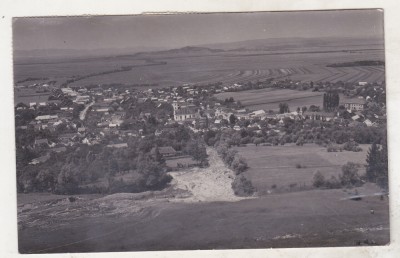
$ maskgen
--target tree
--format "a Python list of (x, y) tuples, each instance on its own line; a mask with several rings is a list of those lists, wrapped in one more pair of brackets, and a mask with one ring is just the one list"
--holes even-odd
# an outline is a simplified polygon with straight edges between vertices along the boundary
[(319, 112), (320, 111), (320, 107), (318, 106), (312, 105), (309, 107), (309, 111), (312, 112)]
[(84, 105), (80, 104), (76, 105), (74, 105), (73, 110), (73, 118), (77, 119), (78, 117), (79, 119), (80, 112), (84, 109)]
[(358, 183), (360, 183), (360, 178), (358, 174), (358, 165), (352, 162), (349, 162), (342, 166), (342, 174), (340, 177), (341, 184), (347, 186), (351, 185), (352, 186)]
[(238, 176), (236, 176), (236, 177), (232, 183), (232, 189), (234, 190), (234, 194), (238, 196), (252, 196), (255, 191), (255, 189), (252, 184), (251, 181), (246, 178), (242, 175)]
[(119, 171), (119, 167), (117, 162), (112, 156), (110, 159), (109, 157), (108, 164), (108, 173), (113, 176)]
[(320, 171), (318, 171), (314, 174), (313, 181), (313, 186), (318, 188), (324, 185), (325, 183), (325, 178)]
[(380, 147), (375, 143), (372, 144), (368, 152), (366, 162), (367, 160), (366, 175), (368, 181), (376, 183), (383, 188), (388, 188), (388, 163), (387, 144), (385, 139), (381, 147)]
[(378, 145), (374, 142), (371, 146), (367, 154), (367, 156), (366, 163), (367, 161), (366, 173), (367, 179), (370, 181), (375, 181), (381, 167), (380, 160), (380, 151)]
[(198, 140), (192, 140), (194, 141), (190, 141), (186, 147), (186, 150), (189, 155), (191, 155), (193, 160), (203, 163), (204, 162), (207, 160), (207, 154), (206, 149), (203, 143)]
[(299, 146), (303, 146), (304, 142), (304, 140), (303, 136), (302, 136), (298, 137), (298, 138), (296, 142), (296, 145)]
[(154, 161), (155, 161), (159, 164), (165, 164), (165, 160), (163, 156), (159, 151), (159, 149), (157, 145), (154, 149), (153, 157)]
[(62, 167), (57, 179), (56, 193), (67, 194), (72, 194), (77, 193), (78, 187), (79, 182), (78, 177), (79, 172), (77, 166), (73, 164), (75, 163), (69, 162), (71, 163), (67, 163)]
[(280, 103), (279, 106), (279, 111), (281, 114), (285, 113), (289, 113), (290, 111), (289, 112), (289, 107), (287, 103)]
[(237, 119), (237, 117), (233, 114), (232, 113), (229, 117), (229, 120), (230, 124), (234, 125), (236, 123)]
[(339, 94), (336, 92), (327, 92), (329, 93), (324, 93), (323, 98), (323, 107), (325, 111), (332, 111), (336, 109), (339, 105)]
[(253, 142), (256, 146), (257, 146), (263, 142), (263, 139), (261, 138), (255, 138)]
[(245, 171), (248, 167), (247, 162), (243, 159), (245, 158), (240, 157), (239, 155), (235, 155), (235, 157), (232, 162), (231, 164), (231, 168), (233, 169), (236, 174), (239, 174)]

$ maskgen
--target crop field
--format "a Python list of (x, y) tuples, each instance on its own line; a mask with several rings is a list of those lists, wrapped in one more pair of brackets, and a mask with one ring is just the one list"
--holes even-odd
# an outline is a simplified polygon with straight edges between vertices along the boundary
[[(261, 194), (269, 190), (274, 184), (279, 189), (287, 189), (292, 184), (297, 184), (297, 186), (311, 186), (314, 173), (319, 170), (328, 180), (332, 176), (338, 176), (341, 172), (341, 166), (349, 162), (357, 163), (362, 165), (359, 169), (359, 174), (365, 173), (364, 167), (369, 146), (365, 145), (359, 146), (364, 150), (361, 152), (327, 152), (326, 148), (311, 144), (307, 144), (303, 146), (295, 146), (291, 145), (283, 146), (249, 146), (236, 148), (239, 152), (247, 161), (249, 168), (246, 172), (246, 176), (250, 178), (255, 186)], [(296, 168), (299, 164), (303, 168)]]
[[(221, 82), (228, 84), (260, 81), (270, 78), (288, 78), (296, 80), (320, 82), (324, 81), (337, 82), (335, 81), (354, 82), (363, 81), (372, 82), (384, 80), (384, 67), (377, 66), (349, 67), (325, 67), (329, 64), (340, 62), (348, 62), (360, 60), (384, 60), (384, 50), (334, 51), (330, 51), (322, 48), (315, 52), (293, 53), (276, 53), (268, 51), (257, 51), (250, 53), (244, 52), (227, 52), (198, 55), (191, 54), (181, 55), (162, 55), (152, 54), (148, 56), (138, 56), (134, 55), (86, 59), (41, 61), (28, 63), (20, 61), (14, 64), (15, 82), (29, 78), (40, 78), (45, 77), (61, 83), (68, 79), (111, 70), (131, 65), (138, 66), (129, 71), (100, 75), (87, 78), (74, 82), (70, 86), (83, 86), (93, 84), (107, 84), (116, 83), (129, 85), (138, 84), (156, 84), (160, 87), (180, 85), (186, 83), (204, 85), (211, 83)], [(165, 64), (153, 66), (145, 66), (149, 59), (153, 62), (166, 62)]]
[(214, 95), (219, 99), (223, 100), (227, 98), (233, 97), (236, 101), (240, 101), (242, 105), (250, 109), (254, 110), (258, 109), (271, 110), (279, 110), (279, 103), (284, 102), (288, 103), (290, 109), (293, 111), (298, 107), (308, 106), (313, 105), (322, 106), (322, 97), (323, 93), (317, 92), (305, 91), (301, 91), (285, 89), (280, 89), (264, 88), (266, 89), (244, 91), (238, 92), (226, 92)]
[(34, 102), (45, 102), (47, 101), (50, 94), (48, 93), (36, 93), (35, 91), (23, 89), (16, 89), (14, 93), (14, 100), (15, 104), (22, 103), (29, 105), (29, 103)]

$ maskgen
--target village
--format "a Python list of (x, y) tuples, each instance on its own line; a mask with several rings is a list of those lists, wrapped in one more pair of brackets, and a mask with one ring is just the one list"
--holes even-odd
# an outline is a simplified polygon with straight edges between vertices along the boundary
[[(289, 142), (285, 128), (290, 121), (319, 121), (333, 124), (343, 127), (376, 127), (385, 122), (385, 108), (384, 103), (378, 103), (369, 96), (357, 96), (341, 99), (335, 110), (329, 113), (325, 108), (314, 105), (299, 107), (286, 107), (280, 102), (280, 111), (264, 110), (250, 110), (244, 107), (232, 98), (223, 100), (215, 98), (213, 94), (240, 90), (241, 85), (235, 84), (227, 86), (215, 85), (204, 87), (189, 85), (159, 89), (138, 90), (101, 87), (54, 88), (47, 84), (41, 85), (19, 86), (19, 89), (27, 88), (39, 90), (45, 88), (51, 92), (48, 101), (24, 103), (16, 103), (15, 113), (17, 134), (25, 134), (29, 131), (34, 138), (21, 144), (20, 148), (29, 148), (34, 151), (38, 150), (41, 155), (29, 161), (30, 166), (49, 160), (51, 151), (58, 153), (66, 151), (67, 147), (83, 144), (88, 145), (104, 144), (110, 148), (126, 148), (128, 139), (134, 137), (140, 139), (150, 135), (158, 137), (172, 128), (174, 124), (180, 124), (197, 133), (203, 133), (209, 130), (214, 131), (226, 130), (243, 131), (249, 131), (252, 138), (246, 137), (239, 142), (246, 145), (250, 143), (272, 145), (279, 143)], [(375, 91), (385, 92), (381, 85), (372, 85), (360, 82), (356, 88), (371, 88)], [(172, 146), (158, 146), (164, 147), (168, 150), (164, 155), (173, 156), (176, 152)], [(268, 87), (277, 87), (275, 83)], [(155, 125), (148, 127), (149, 122)], [(322, 86), (322, 90), (329, 91)], [(302, 122), (302, 131), (304, 127)]]
[[(184, 124), (196, 131), (215, 130), (231, 128), (239, 131), (249, 126), (245, 121), (251, 121), (251, 127), (258, 128), (260, 134), (262, 130), (268, 132), (268, 126), (262, 127), (257, 121), (267, 120), (282, 125), (285, 117), (294, 120), (348, 121), (349, 126), (355, 126), (363, 124), (369, 127), (376, 126), (384, 120), (384, 112), (380, 111), (379, 114), (365, 114), (364, 110), (377, 105), (384, 108), (384, 104), (372, 100), (370, 96), (365, 97), (357, 96), (340, 100), (340, 108), (345, 112), (327, 112), (321, 107), (315, 105), (299, 107), (289, 107), (295, 111), (286, 110), (278, 112), (270, 110), (250, 110), (242, 106), (233, 99), (219, 100), (213, 97), (214, 94), (232, 90), (241, 87), (237, 84), (230, 86), (213, 86), (205, 88), (194, 86), (184, 86), (161, 89), (135, 90), (128, 90), (122, 91), (117, 88), (71, 88), (51, 89), (52, 94), (48, 101), (24, 103), (16, 103), (17, 129), (24, 130), (32, 129), (36, 131), (47, 130), (54, 132), (59, 128), (69, 128), (71, 133), (59, 135), (59, 142), (48, 143), (50, 147), (58, 143), (67, 146), (77, 143), (81, 143), (90, 145), (98, 143), (108, 134), (118, 135), (120, 137), (128, 136), (137, 137), (144, 137), (143, 128), (135, 130), (125, 130), (125, 124), (134, 120), (139, 121), (152, 117), (158, 120), (165, 120), (164, 126), (175, 123)], [(158, 113), (146, 112), (146, 103), (160, 109), (169, 111), (162, 114)], [(143, 110), (135, 117), (128, 117), (134, 105), (143, 105)], [(32, 119), (19, 120), (20, 113), (28, 111), (33, 115)], [(34, 146), (47, 141), (39, 138), (35, 140)], [(372, 89), (384, 92), (382, 86), (375, 85)], [(162, 127), (151, 133), (159, 136), (162, 132)], [(36, 88), (49, 87), (48, 85), (37, 85), (32, 87)], [(365, 87), (369, 84), (360, 82), (358, 87)], [(80, 141), (73, 141), (79, 137)], [(236, 123), (231, 123), (233, 118)]]

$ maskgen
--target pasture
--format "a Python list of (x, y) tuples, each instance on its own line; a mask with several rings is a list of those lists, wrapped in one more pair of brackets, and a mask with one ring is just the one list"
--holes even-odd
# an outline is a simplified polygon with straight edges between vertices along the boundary
[[(339, 152), (327, 152), (326, 148), (313, 144), (307, 144), (303, 146), (288, 145), (280, 146), (256, 146), (236, 147), (240, 155), (244, 157), (247, 161), (249, 168), (245, 173), (261, 195), (271, 189), (274, 184), (277, 189), (290, 189), (290, 185), (296, 184), (297, 187), (305, 186), (308, 187), (312, 186), (313, 177), (315, 172), (319, 171), (328, 179), (332, 176), (337, 176), (342, 173), (341, 167), (348, 162), (354, 162), (362, 165), (359, 169), (360, 175), (365, 173), (366, 156), (370, 145), (361, 145), (363, 152), (351, 152), (347, 151)], [(303, 168), (296, 168), (299, 164)]]
[[(261, 81), (269, 78), (282, 79), (288, 78), (296, 80), (320, 82), (325, 81), (335, 82), (340, 80), (346, 82), (354, 82), (363, 81), (372, 82), (384, 80), (384, 67), (377, 66), (369, 67), (344, 67), (340, 68), (326, 67), (326, 65), (339, 62), (348, 62), (360, 60), (384, 60), (384, 50), (363, 49), (358, 51), (331, 51), (325, 48), (319, 48), (305, 52), (290, 52), (256, 51), (249, 52), (233, 51), (199, 54), (189, 52), (182, 55), (174, 54), (150, 54), (92, 58), (70, 60), (66, 59), (25, 63), (20, 62), (14, 64), (15, 81), (33, 77), (46, 77), (59, 83), (72, 78), (121, 68), (123, 66), (138, 65), (133, 70), (109, 74), (99, 75), (83, 79), (70, 84), (70, 86), (82, 86), (94, 84), (109, 84), (113, 83), (129, 85), (138, 84), (156, 84), (160, 87), (181, 85), (186, 83), (191, 84), (204, 85), (219, 82), (226, 84), (241, 83)], [(140, 66), (150, 60), (154, 62), (166, 62), (166, 64), (154, 66)]]

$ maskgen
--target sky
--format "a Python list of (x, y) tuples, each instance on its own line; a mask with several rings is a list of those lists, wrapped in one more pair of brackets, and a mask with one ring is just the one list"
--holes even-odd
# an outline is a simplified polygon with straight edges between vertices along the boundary
[(196, 45), (269, 38), (306, 37), (304, 38), (323, 37), (383, 37), (383, 10), (342, 10), (340, 11), (313, 11), (291, 12), (275, 12), (196, 14), (148, 15), (118, 16), (55, 17), (29, 18), (13, 18), (13, 44), (15, 50), (52, 49), (110, 49), (143, 47), (168, 49)]

